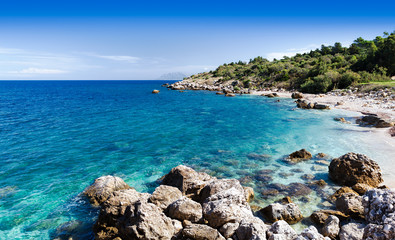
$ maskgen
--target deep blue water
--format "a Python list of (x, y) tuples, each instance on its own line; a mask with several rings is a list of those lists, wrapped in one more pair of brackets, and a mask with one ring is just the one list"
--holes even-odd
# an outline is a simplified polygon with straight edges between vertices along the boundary
[[(326, 170), (312, 170), (312, 163), (301, 163), (296, 167), (304, 169), (303, 173), (294, 173), (294, 166), (290, 166), (281, 161), (282, 156), (304, 147), (313, 153), (323, 152), (335, 157), (350, 151), (361, 152), (380, 159), (385, 158), (385, 154), (376, 154), (374, 146), (363, 138), (365, 133), (359, 127), (333, 122), (333, 117), (345, 116), (354, 117), (354, 113), (338, 111), (311, 111), (296, 109), (292, 99), (281, 99), (280, 103), (273, 99), (247, 95), (230, 98), (203, 91), (172, 91), (159, 87), (165, 81), (0, 81), (0, 239), (48, 239), (73, 233), (76, 239), (92, 239), (91, 227), (97, 216), (97, 209), (92, 208), (80, 194), (95, 178), (109, 174), (120, 176), (139, 191), (152, 192), (155, 187), (157, 179), (179, 164), (185, 164), (219, 177), (235, 178), (252, 177), (259, 169), (272, 169), (272, 182), (287, 183), (304, 181), (299, 177), (305, 173), (313, 173), (327, 180)], [(265, 204), (265, 200), (259, 200), (260, 185), (255, 181), (249, 183), (259, 195), (256, 204)], [(265, 159), (252, 157), (251, 153), (270, 155)], [(278, 176), (280, 172), (295, 174), (287, 178)], [(160, 94), (151, 94), (152, 89), (160, 89)]]

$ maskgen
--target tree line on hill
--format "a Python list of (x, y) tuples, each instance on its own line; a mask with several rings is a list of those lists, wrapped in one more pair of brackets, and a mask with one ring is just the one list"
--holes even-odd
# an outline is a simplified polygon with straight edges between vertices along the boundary
[(372, 40), (366, 40), (361, 37), (357, 39), (348, 47), (344, 47), (338, 42), (331, 46), (322, 45), (319, 49), (313, 50), (307, 53), (297, 54), (292, 57), (284, 57), (279, 60), (275, 59), (271, 61), (259, 56), (247, 62), (239, 61), (221, 65), (216, 70), (191, 76), (191, 78), (206, 78), (217, 77), (221, 81), (238, 80), (240, 87), (248, 88), (260, 88), (273, 86), (282, 87), (289, 89), (297, 89), (303, 92), (314, 93), (323, 93), (335, 89), (342, 89), (357, 84), (375, 82), (384, 82), (391, 81), (391, 76), (395, 76), (395, 31), (390, 34), (386, 32), (382, 36), (378, 36)]

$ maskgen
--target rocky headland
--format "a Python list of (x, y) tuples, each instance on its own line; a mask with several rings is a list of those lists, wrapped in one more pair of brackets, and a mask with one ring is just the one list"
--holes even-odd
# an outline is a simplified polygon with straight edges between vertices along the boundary
[[(297, 204), (288, 196), (261, 208), (249, 204), (254, 197), (254, 188), (242, 186), (238, 179), (219, 179), (202, 172), (197, 172), (191, 168), (183, 165), (177, 166), (160, 179), (160, 184), (152, 194), (139, 192), (124, 182), (120, 177), (104, 176), (97, 179), (83, 193), (93, 205), (100, 207), (100, 213), (94, 228), (95, 239), (179, 239), (206, 240), (231, 239), (236, 240), (259, 239), (309, 240), (350, 239), (395, 239), (395, 192), (381, 185), (383, 181), (380, 168), (375, 161), (362, 154), (349, 153), (332, 160), (325, 160), (329, 165), (328, 177), (339, 186), (337, 191), (326, 200), (332, 204), (315, 212), (310, 216), (303, 216)], [(304, 161), (311, 161), (312, 155), (303, 149), (289, 155), (284, 161), (294, 164)], [(291, 225), (302, 221), (308, 227), (297, 233)], [(324, 188), (327, 184), (323, 179), (311, 184)]]

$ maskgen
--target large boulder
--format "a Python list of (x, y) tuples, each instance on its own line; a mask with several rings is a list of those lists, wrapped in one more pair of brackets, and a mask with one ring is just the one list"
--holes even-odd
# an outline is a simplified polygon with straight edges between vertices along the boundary
[(329, 237), (325, 237), (319, 233), (317, 229), (313, 226), (309, 226), (308, 228), (304, 229), (301, 233), (295, 240), (330, 240), (330, 238)]
[(316, 103), (314, 105), (314, 109), (320, 109), (321, 110), (326, 109), (330, 109), (330, 106), (328, 105)]
[(385, 121), (377, 116), (373, 115), (366, 115), (368, 116), (364, 116), (360, 119), (357, 119), (356, 123), (362, 126), (372, 126), (378, 128), (383, 128), (392, 127), (393, 125), (393, 123)]
[(232, 188), (239, 193), (236, 194), (240, 194), (245, 195), (245, 192), (239, 181), (235, 179), (217, 179), (213, 181), (212, 181), (205, 186), (201, 191), (200, 196), (200, 198), (202, 202), (208, 198), (209, 197), (216, 194), (227, 190)]
[(362, 204), (362, 197), (358, 195), (356, 195), (352, 193), (346, 193), (342, 195), (336, 200), (336, 208), (340, 211), (344, 213), (353, 217), (363, 217), (364, 212), (364, 208)]
[(183, 165), (179, 165), (171, 170), (167, 175), (165, 175), (162, 181), (162, 184), (171, 186), (176, 187), (185, 195), (195, 200), (199, 200), (200, 192), (209, 182), (215, 179), (207, 174), (202, 172), (197, 172), (191, 168)]
[(235, 232), (238, 228), (240, 224), (241, 223), (235, 222), (236, 223), (229, 222), (225, 224), (219, 229), (219, 230), (222, 235), (226, 238), (231, 238), (234, 234)]
[(298, 92), (295, 92), (291, 94), (292, 99), (299, 99), (303, 98), (303, 94)]
[(202, 210), (202, 206), (198, 203), (188, 198), (184, 198), (176, 201), (169, 205), (168, 210), (167, 208), (168, 216), (172, 218), (180, 220), (180, 221), (187, 220), (195, 223), (200, 221), (201, 220), (203, 215)]
[(386, 219), (395, 217), (395, 191), (389, 190), (374, 189), (368, 191), (363, 197), (363, 204), (365, 212), (365, 219), (370, 223), (380, 224), (384, 224)]
[(236, 231), (236, 235), (238, 240), (265, 240), (266, 238), (267, 226), (265, 225), (263, 221), (256, 217), (250, 217), (252, 218), (243, 219), (240, 223), (239, 227)]
[(349, 216), (339, 211), (331, 210), (319, 210), (314, 212), (313, 212), (310, 217), (310, 218), (312, 221), (314, 223), (318, 225), (324, 225), (326, 220), (332, 215), (335, 216), (341, 220), (344, 220), (348, 218)]
[(364, 239), (395, 239), (395, 192), (391, 190), (385, 189), (387, 190), (374, 189), (368, 191), (364, 196), (363, 202), (365, 210), (365, 218), (370, 224), (365, 228), (364, 233)]
[(124, 228), (119, 229), (120, 231), (119, 235), (123, 239), (143, 239), (147, 240), (152, 239), (166, 239), (170, 240), (179, 234), (182, 229), (181, 223), (166, 216), (159, 207), (151, 203), (144, 202), (138, 201), (133, 205), (126, 209), (125, 216)]
[(161, 186), (157, 187), (150, 197), (149, 201), (164, 210), (172, 203), (177, 200), (182, 198), (182, 193), (178, 188), (170, 186), (164, 185), (159, 185)]
[(146, 193), (139, 193), (133, 189), (115, 191), (102, 206), (98, 219), (94, 227), (95, 238), (100, 240), (111, 239), (118, 237), (125, 239), (170, 239), (178, 234), (182, 228), (181, 222), (169, 218), (163, 213), (161, 208), (153, 204), (148, 202), (150, 195)]
[(113, 176), (107, 175), (109, 176), (104, 176), (97, 178), (94, 182), (94, 183), (84, 190), (83, 194), (87, 196), (90, 201), (93, 205), (99, 205), (106, 201), (111, 194), (117, 190), (128, 189), (130, 188), (130, 186), (124, 182), (121, 178)]
[(182, 231), (182, 235), (185, 239), (202, 240), (225, 240), (225, 238), (215, 229), (209, 226), (201, 224), (190, 224), (186, 226), (185, 226), (183, 230)]
[(301, 212), (298, 206), (294, 203), (281, 204), (279, 203), (273, 203), (266, 207), (260, 210), (260, 211), (266, 219), (272, 222), (277, 222), (275, 221), (283, 220), (290, 224), (293, 224), (299, 222), (303, 217)]
[(341, 228), (339, 235), (340, 240), (362, 240), (363, 238), (364, 231), (365, 225), (361, 223), (356, 223), (353, 222), (343, 225)]
[(340, 221), (338, 217), (332, 215), (328, 217), (324, 224), (324, 226), (321, 231), (323, 235), (332, 239), (336, 239), (338, 235), (340, 230), (340, 225), (339, 227)]
[(358, 183), (362, 183), (367, 184), (371, 186), (376, 187), (383, 182), (379, 165), (374, 161), (365, 155), (361, 154), (352, 153), (348, 153), (340, 157), (333, 159), (329, 167), (329, 177), (335, 182), (341, 185), (352, 186)]
[(97, 223), (96, 222), (97, 227), (104, 226), (110, 226), (117, 227), (118, 222), (120, 218), (122, 218), (125, 214), (126, 208), (134, 204), (138, 201), (147, 202), (151, 194), (145, 193), (140, 193), (133, 189), (123, 189), (125, 190), (120, 190), (113, 192), (105, 202), (101, 206), (99, 217)]
[(243, 219), (249, 218), (253, 216), (251, 209), (249, 205), (246, 200), (243, 192), (236, 188), (230, 188), (230, 189), (223, 191), (217, 193), (207, 198), (203, 204), (203, 214), (209, 225), (215, 228), (221, 227), (224, 224), (230, 222), (239, 222)]
[(389, 227), (385, 225), (369, 224), (364, 228), (363, 240), (391, 240), (395, 239), (395, 235), (394, 226)]
[(267, 234), (268, 240), (274, 240), (281, 239), (288, 240), (292, 240), (297, 237), (297, 233), (295, 231), (288, 223), (283, 220), (279, 220), (271, 225), (267, 232)]
[(358, 193), (354, 191), (354, 190), (349, 187), (344, 186), (336, 190), (336, 192), (329, 197), (329, 200), (333, 201), (331, 202), (336, 202), (336, 200), (342, 196), (342, 195), (347, 193), (351, 193), (355, 195), (358, 195)]

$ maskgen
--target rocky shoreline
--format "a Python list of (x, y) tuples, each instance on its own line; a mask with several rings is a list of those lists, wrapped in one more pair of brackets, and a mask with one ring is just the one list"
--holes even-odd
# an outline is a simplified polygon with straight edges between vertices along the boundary
[(228, 97), (234, 97), (238, 94), (246, 94), (259, 95), (271, 98), (278, 97), (286, 97), (296, 99), (296, 107), (304, 109), (317, 109), (322, 110), (334, 108), (342, 109), (359, 112), (367, 116), (361, 118), (357, 123), (361, 126), (384, 128), (391, 128), (388, 132), (390, 136), (395, 136), (395, 97), (394, 90), (386, 89), (364, 93), (359, 92), (355, 87), (347, 90), (334, 90), (325, 94), (304, 94), (294, 91), (290, 91), (280, 88), (271, 88), (256, 90), (245, 88), (240, 88), (237, 82), (228, 82), (225, 84), (211, 79), (198, 81), (194, 79), (188, 79), (170, 84), (161, 85), (172, 90), (177, 90), (181, 91), (188, 90), (197, 90), (216, 91), (216, 95), (224, 95)]
[[(174, 168), (160, 180), (160, 184), (152, 194), (138, 192), (118, 177), (104, 176), (97, 179), (83, 193), (93, 205), (100, 207), (100, 213), (94, 228), (95, 239), (179, 239), (212, 240), (227, 239), (240, 240), (255, 239), (284, 240), (326, 239), (395, 239), (395, 192), (380, 185), (383, 181), (380, 168), (375, 162), (363, 154), (349, 153), (331, 161), (327, 171), (330, 179), (341, 187), (328, 200), (335, 204), (331, 207), (316, 211), (310, 216), (303, 216), (297, 204), (293, 203), (289, 196), (258, 210), (248, 204), (254, 197), (254, 190), (249, 187), (243, 187), (238, 179), (219, 179), (202, 172), (197, 172), (189, 167), (181, 165)], [(303, 161), (309, 161), (312, 155), (303, 149), (289, 155), (288, 160), (294, 164)], [(301, 221), (307, 222), (309, 226), (298, 233), (290, 226)], [(323, 180), (316, 183), (326, 185)]]

